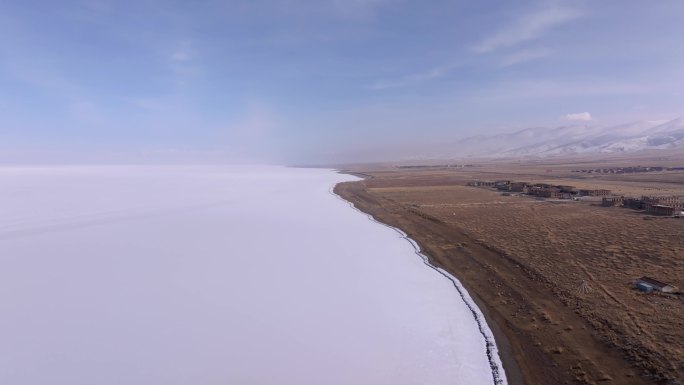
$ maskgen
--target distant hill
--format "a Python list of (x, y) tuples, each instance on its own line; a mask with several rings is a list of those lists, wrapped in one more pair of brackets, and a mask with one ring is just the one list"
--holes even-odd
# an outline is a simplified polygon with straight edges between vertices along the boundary
[(572, 125), (553, 128), (539, 127), (524, 129), (516, 132), (492, 135), (481, 135), (469, 137), (449, 143), (422, 150), (411, 158), (433, 159), (466, 158), (548, 157), (587, 154), (610, 154), (629, 153), (650, 150), (684, 149), (684, 119), (680, 118), (674, 120), (648, 121), (641, 121), (609, 127), (595, 127), (588, 125)]

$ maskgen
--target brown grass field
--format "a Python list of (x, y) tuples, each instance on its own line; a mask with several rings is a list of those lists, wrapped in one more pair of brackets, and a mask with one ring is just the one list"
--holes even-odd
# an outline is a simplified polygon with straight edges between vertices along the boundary
[[(558, 161), (543, 164), (518, 162), (476, 164), (468, 168), (450, 168), (400, 169), (391, 165), (359, 166), (351, 170), (366, 175), (366, 180), (339, 184), (335, 192), (381, 221), (402, 229), (418, 242), (434, 264), (442, 266), (460, 279), (481, 306), (496, 334), (510, 383), (541, 384), (677, 384), (684, 381), (684, 295), (640, 292), (633, 288), (633, 280), (645, 275), (684, 288), (684, 219), (656, 217), (625, 208), (600, 206), (596, 203), (539, 199), (526, 196), (504, 196), (490, 189), (464, 186), (467, 181), (504, 179), (572, 185), (581, 188), (605, 188), (624, 195), (684, 195), (684, 171), (631, 174), (579, 175), (569, 170), (610, 165), (680, 165), (677, 159), (637, 159), (612, 159), (589, 162)], [(590, 287), (588, 293), (579, 289), (583, 281)]]

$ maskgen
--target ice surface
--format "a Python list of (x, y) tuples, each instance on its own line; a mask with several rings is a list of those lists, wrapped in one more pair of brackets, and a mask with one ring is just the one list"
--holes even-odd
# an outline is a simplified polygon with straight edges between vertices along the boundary
[(327, 170), (271, 167), (74, 166), (66, 167), (2, 167), (0, 175), (0, 384), (27, 385), (62, 385), (309, 384), (493, 384), (484, 335), (452, 282), (424, 264), (407, 241), (392, 229), (372, 221), (329, 192), (333, 183), (354, 178)]

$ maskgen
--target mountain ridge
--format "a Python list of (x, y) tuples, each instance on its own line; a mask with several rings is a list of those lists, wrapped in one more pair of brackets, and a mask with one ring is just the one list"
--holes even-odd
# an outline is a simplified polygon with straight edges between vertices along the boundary
[(417, 154), (411, 158), (434, 159), (465, 158), (513, 158), (528, 157), (537, 158), (589, 154), (623, 154), (651, 150), (684, 149), (684, 117), (668, 120), (637, 121), (611, 126), (592, 126), (588, 124), (559, 126), (554, 128), (544, 127), (532, 127), (508, 133), (475, 135), (446, 144), (438, 145), (426, 150), (424, 154)]

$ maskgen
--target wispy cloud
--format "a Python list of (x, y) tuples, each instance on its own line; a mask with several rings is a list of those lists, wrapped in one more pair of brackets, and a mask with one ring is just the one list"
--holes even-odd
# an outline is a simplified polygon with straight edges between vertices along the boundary
[(184, 62), (188, 61), (192, 58), (191, 57), (190, 53), (186, 50), (176, 50), (176, 51), (172, 53), (171, 57), (172, 61), (177, 62)]
[(112, 3), (108, 0), (82, 0), (81, 4), (87, 9), (94, 12), (102, 13), (106, 13), (111, 11), (113, 7)]
[(503, 57), (500, 64), (502, 67), (506, 67), (524, 63), (545, 57), (550, 55), (551, 51), (544, 49), (526, 49), (524, 50), (518, 51)]
[(592, 117), (590, 113), (588, 112), (583, 112), (579, 113), (573, 113), (567, 114), (561, 117), (562, 120), (571, 121), (591, 121)]
[(539, 38), (546, 32), (553, 28), (569, 22), (580, 17), (581, 13), (576, 10), (568, 8), (553, 7), (551, 8), (545, 8), (523, 16), (509, 26), (484, 39), (472, 48), (479, 53), (485, 53), (494, 51), (501, 48), (512, 47), (524, 42)]
[(379, 8), (398, 1), (399, 0), (332, 0), (331, 3), (337, 13), (344, 18), (355, 19), (366, 19), (371, 18), (375, 15)]
[(198, 73), (200, 69), (197, 56), (198, 56), (195, 46), (191, 40), (187, 39), (183, 39), (177, 43), (169, 55), (168, 59), (169, 67), (175, 76), (176, 85), (182, 86), (186, 84), (190, 78)]
[(69, 116), (78, 123), (93, 127), (101, 126), (107, 123), (108, 118), (104, 111), (96, 104), (85, 100), (79, 100), (72, 102), (68, 107)]
[(122, 100), (128, 103), (138, 109), (149, 112), (155, 112), (162, 111), (167, 104), (164, 97), (127, 97)]
[(368, 88), (375, 90), (403, 87), (413, 85), (447, 76), (449, 73), (455, 66), (446, 66), (436, 67), (424, 72), (416, 73), (399, 77), (398, 78), (382, 80), (373, 84)]
[(656, 86), (639, 82), (621, 82), (592, 80), (572, 81), (549, 79), (519, 79), (510, 81), (496, 83), (471, 94), (469, 98), (498, 103), (525, 100), (547, 100), (555, 98), (580, 97), (600, 97), (620, 95), (644, 95), (659, 89)]

